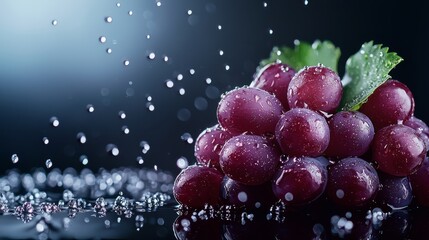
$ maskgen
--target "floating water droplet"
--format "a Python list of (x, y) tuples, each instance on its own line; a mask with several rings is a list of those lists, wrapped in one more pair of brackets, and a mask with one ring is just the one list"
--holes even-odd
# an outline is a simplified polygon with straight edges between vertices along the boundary
[(154, 170), (157, 171), (158, 171), (158, 166), (156, 165), (154, 165)]
[(85, 155), (81, 155), (79, 159), (79, 160), (83, 165), (87, 165), (89, 161), (87, 156)]
[(125, 119), (126, 117), (126, 115), (124, 111), (120, 111), (119, 110), (118, 115), (121, 119)]
[(104, 36), (100, 36), (99, 38), (99, 42), (101, 43), (105, 43), (107, 40), (108, 39)]
[(239, 192), (237, 196), (239, 201), (243, 203), (247, 202), (248, 198), (247, 193), (242, 191), (243, 192)]
[(133, 88), (127, 88), (125, 92), (127, 97), (130, 97), (134, 96), (135, 91), (134, 90)]
[(273, 30), (271, 29), (268, 30), (268, 31), (271, 36), (273, 34)]
[(124, 66), (128, 66), (130, 63), (130, 61), (128, 60), (124, 60), (123, 62)]
[(106, 18), (105, 16), (105, 22), (110, 23), (114, 20), (113, 19), (111, 16), (107, 16)]
[(146, 101), (152, 101), (153, 100), (152, 96), (148, 95), (146, 99), (148, 100)]
[(43, 137), (42, 140), (45, 145), (49, 144), (49, 139), (47, 137)]
[(87, 111), (90, 113), (94, 112), (95, 110), (94, 106), (92, 104), (88, 104), (86, 107)]
[(112, 53), (112, 49), (111, 48), (107, 48), (106, 51), (106, 53), (111, 54)]
[(230, 66), (229, 65), (225, 65), (225, 69), (226, 71), (230, 70)]
[(212, 79), (210, 78), (206, 78), (206, 82), (207, 84), (211, 84), (212, 83)]
[(151, 38), (151, 35), (147, 34), (149, 35), (146, 35), (146, 38), (149, 39)]
[(140, 142), (140, 146), (142, 149), (142, 153), (145, 154), (150, 150), (150, 146), (148, 142), (143, 140), (143, 141)]
[(217, 26), (218, 30), (222, 30), (222, 25), (219, 25)]
[(181, 108), (183, 109), (179, 109), (177, 113), (177, 118), (181, 121), (188, 121), (191, 117), (191, 112), (190, 110), (186, 108)]
[(167, 87), (168, 88), (172, 88), (174, 86), (174, 82), (172, 81), (173, 80), (167, 79), (165, 83)]
[(19, 158), (17, 154), (13, 154), (11, 157), (11, 160), (13, 164), (16, 164), (19, 160)]
[(224, 55), (224, 51), (223, 50), (219, 50), (219, 55), (222, 56)]
[(160, 1), (159, 1), (155, 4), (159, 7), (162, 5)]
[(122, 132), (125, 134), (129, 134), (130, 132), (129, 128), (127, 126), (123, 126), (122, 128)]
[(155, 106), (150, 102), (149, 102), (147, 104), (146, 102), (146, 107), (150, 112), (151, 110), (151, 112), (155, 110)]
[(51, 117), (50, 120), (51, 125), (54, 127), (58, 127), (60, 123), (57, 117)]
[(118, 2), (117, 4), (116, 2), (116, 6), (119, 7), (122, 5)]
[(183, 75), (182, 74), (178, 74), (177, 76), (177, 80), (180, 81), (183, 79)]
[(52, 20), (51, 24), (54, 26), (56, 26), (58, 23), (58, 21), (56, 20)]
[(119, 154), (119, 150), (115, 144), (108, 144), (106, 147), (106, 151), (110, 153), (113, 156), (118, 156)]
[(45, 165), (48, 169), (52, 167), (53, 164), (51, 159), (47, 159), (45, 162)]
[(194, 69), (190, 69), (189, 71), (191, 75), (194, 75), (195, 74), (195, 70)]
[(189, 163), (188, 165), (188, 161), (187, 158), (182, 156), (182, 157), (179, 158), (176, 162), (177, 167), (181, 168), (179, 169), (183, 169), (187, 167), (188, 167)]
[(148, 59), (152, 60), (155, 59), (155, 55), (156, 56), (154, 52), (151, 52), (150, 54), (149, 52)]
[(192, 10), (188, 10), (187, 13), (189, 16), (192, 15), (193, 11), (192, 13)]
[(169, 58), (168, 56), (164, 56), (163, 60), (164, 58), (164, 62), (168, 62)]
[(263, 2), (263, 6), (266, 7), (268, 6), (267, 2)]
[(140, 156), (139, 155), (136, 159), (138, 163), (138, 164), (142, 165), (144, 163), (144, 159)]
[(193, 139), (190, 133), (185, 133), (181, 135), (181, 140), (187, 142), (188, 144), (192, 144), (194, 140)]
[(208, 105), (208, 101), (203, 97), (196, 97), (194, 101), (194, 105), (196, 109), (202, 111), (207, 109)]
[(179, 90), (179, 94), (182, 95), (186, 94), (184, 93), (186, 92), (184, 88), (180, 88)]
[(130, 10), (128, 13), (129, 16), (132, 16), (133, 15), (133, 11)]
[(309, 1), (308, 0), (304, 0), (304, 5), (308, 5), (309, 3)]
[(79, 143), (83, 144), (86, 143), (87, 139), (85, 134), (83, 132), (79, 132), (76, 137)]

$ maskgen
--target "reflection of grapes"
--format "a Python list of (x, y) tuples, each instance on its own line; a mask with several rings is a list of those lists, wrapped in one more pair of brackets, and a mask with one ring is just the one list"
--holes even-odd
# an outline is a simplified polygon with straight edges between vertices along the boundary
[(410, 180), (412, 188), (416, 201), (421, 205), (429, 208), (429, 159), (428, 157), (426, 157), (423, 163), (421, 168), (415, 173), (410, 176)]
[(399, 177), (391, 176), (387, 174), (379, 173), (380, 184), (380, 188), (377, 194), (376, 202), (382, 205), (391, 207), (391, 208), (395, 209), (407, 207), (411, 202), (413, 197), (412, 192), (411, 186), (408, 177)]

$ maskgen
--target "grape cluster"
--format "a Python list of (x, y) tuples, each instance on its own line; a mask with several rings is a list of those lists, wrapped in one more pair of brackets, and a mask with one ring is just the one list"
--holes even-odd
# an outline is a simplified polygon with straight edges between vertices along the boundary
[(306, 67), (297, 72), (286, 64), (274, 63), (261, 69), (249, 86), (234, 89), (224, 94), (219, 103), (217, 111), (218, 124), (202, 132), (196, 141), (195, 154), (198, 164), (185, 169), (178, 175), (173, 188), (174, 196), (179, 203), (198, 209), (206, 204), (216, 205), (227, 204), (250, 207), (270, 206), (280, 200), (285, 206), (296, 207), (305, 206), (323, 198), (341, 207), (358, 208), (374, 203), (393, 208), (403, 208), (411, 204), (413, 197), (420, 206), (429, 206), (429, 159), (426, 155), (429, 147), (429, 128), (424, 122), (414, 116), (414, 100), (411, 92), (406, 85), (396, 80), (389, 80), (379, 86), (358, 111), (339, 111), (344, 88), (336, 72), (322, 65)]

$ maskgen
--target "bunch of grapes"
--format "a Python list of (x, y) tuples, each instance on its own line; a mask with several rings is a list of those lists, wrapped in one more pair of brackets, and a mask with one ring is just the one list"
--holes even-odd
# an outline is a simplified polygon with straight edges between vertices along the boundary
[(323, 197), (340, 207), (359, 208), (373, 203), (394, 208), (406, 208), (414, 198), (420, 206), (429, 206), (429, 160), (426, 155), (429, 148), (429, 128), (424, 122), (414, 116), (414, 100), (411, 92), (406, 85), (396, 80), (389, 80), (376, 89), (358, 111), (338, 111), (344, 88), (336, 72), (322, 65), (306, 67), (297, 72), (286, 64), (274, 63), (261, 69), (249, 86), (234, 89), (223, 95), (217, 109), (218, 124), (203, 131), (196, 141), (195, 154), (198, 164), (185, 168), (177, 177), (172, 191), (178, 203), (197, 209), (207, 204), (218, 206), (223, 204), (250, 207), (270, 206), (277, 201), (283, 202), (285, 206), (295, 207), (306, 206)]

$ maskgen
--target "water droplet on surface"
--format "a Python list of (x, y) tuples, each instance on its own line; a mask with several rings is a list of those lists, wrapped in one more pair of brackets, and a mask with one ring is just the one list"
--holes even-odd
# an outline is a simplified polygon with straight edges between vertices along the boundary
[(230, 70), (230, 66), (229, 65), (225, 65), (225, 69), (226, 71)]
[(192, 13), (192, 10), (188, 10), (187, 13), (189, 16), (192, 15), (193, 11)]
[(87, 165), (89, 161), (87, 156), (85, 155), (81, 155), (79, 159), (79, 160), (83, 165)]
[(117, 4), (116, 2), (116, 6), (119, 7), (122, 5), (118, 2)]
[(183, 169), (187, 167), (188, 167), (189, 164), (187, 158), (182, 156), (182, 158), (181, 156), (178, 160), (177, 158), (176, 164), (178, 168)]
[(263, 2), (263, 6), (266, 7), (268, 6), (267, 2)]
[(211, 84), (212, 83), (212, 79), (210, 78), (206, 78), (206, 82), (207, 84)]
[(164, 56), (163, 60), (164, 58), (164, 62), (168, 62), (169, 58), (168, 56)]
[(183, 75), (182, 74), (178, 74), (177, 76), (177, 80), (180, 81), (183, 79)]
[(133, 15), (133, 11), (130, 10), (128, 13), (129, 16), (132, 16)]
[(17, 154), (13, 154), (11, 157), (11, 160), (13, 164), (16, 164), (19, 160), (19, 158)]
[(42, 140), (45, 145), (49, 144), (49, 139), (47, 137), (43, 137)]
[(107, 48), (106, 51), (106, 53), (111, 54), (112, 53), (112, 49), (111, 48)]
[(180, 88), (179, 90), (179, 94), (182, 95), (186, 94), (184, 93), (186, 92), (184, 88)]
[(146, 38), (149, 39), (151, 38), (151, 35), (147, 34), (149, 35), (146, 35)]
[(52, 20), (51, 24), (54, 26), (56, 26), (58, 23), (58, 21), (56, 20)]
[(190, 69), (189, 71), (191, 75), (194, 75), (195, 73), (195, 69)]
[(130, 62), (129, 60), (124, 60), (123, 62), (124, 66), (129, 66)]
[(271, 29), (268, 30), (268, 31), (271, 36), (273, 34), (273, 30)]
[(155, 55), (156, 56), (154, 52), (151, 52), (150, 54), (149, 52), (148, 59), (152, 60), (155, 59)]
[(309, 3), (309, 1), (308, 0), (304, 0), (304, 5), (308, 5)]
[(79, 143), (84, 144), (85, 144), (87, 140), (86, 136), (83, 132), (79, 132), (76, 136), (77, 139)]
[(114, 19), (110, 16), (106, 16), (108, 17), (105, 17), (105, 22), (107, 23), (111, 23), (113, 20)]
[(119, 150), (115, 144), (108, 144), (106, 147), (106, 151), (112, 155), (113, 156), (118, 156), (119, 154)]
[(60, 123), (57, 117), (51, 117), (50, 120), (51, 125), (54, 127), (58, 127)]
[(217, 26), (218, 30), (222, 30), (222, 25), (219, 25)]
[(160, 1), (159, 1), (155, 4), (159, 7), (162, 5)]
[(224, 51), (223, 50), (219, 50), (219, 55), (222, 56), (224, 55)]
[(52, 167), (53, 164), (51, 159), (47, 159), (45, 162), (46, 169), (47, 167), (48, 169)]
[(105, 43), (107, 40), (108, 39), (104, 36), (100, 36), (99, 38), (99, 42), (101, 43)]

